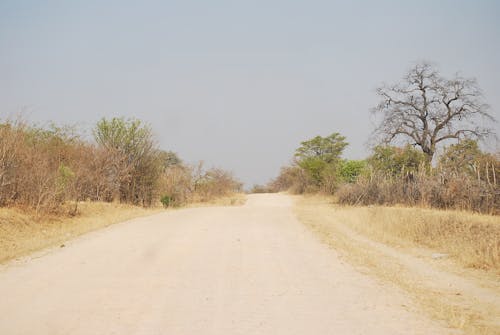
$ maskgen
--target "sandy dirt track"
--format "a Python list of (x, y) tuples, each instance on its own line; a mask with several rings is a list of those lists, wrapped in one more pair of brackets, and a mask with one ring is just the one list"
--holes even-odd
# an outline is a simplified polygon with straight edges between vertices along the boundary
[(447, 334), (451, 331), (419, 314), (405, 295), (362, 274), (343, 262), (334, 251), (319, 242), (293, 215), (291, 210), (292, 200), (286, 195), (250, 195), (243, 207), (209, 207), (171, 211), (123, 223), (83, 236), (41, 256), (12, 263), (0, 269), (0, 334), (121, 334), (329, 334)]

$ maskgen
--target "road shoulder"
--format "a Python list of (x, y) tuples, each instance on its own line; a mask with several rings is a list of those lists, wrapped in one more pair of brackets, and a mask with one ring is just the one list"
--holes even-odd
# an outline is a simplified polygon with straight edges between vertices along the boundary
[(494, 275), (481, 275), (476, 271), (458, 268), (445, 259), (433, 258), (430, 250), (398, 248), (376, 241), (367, 236), (357, 233), (341, 222), (332, 205), (323, 199), (319, 198), (311, 198), (297, 197), (295, 202), (294, 211), (300, 221), (312, 230), (317, 237), (340, 253), (343, 259), (354, 265), (361, 271), (402, 289), (414, 299), (429, 316), (435, 319), (445, 321), (449, 326), (470, 334), (495, 334), (500, 333), (500, 304), (500, 294)]

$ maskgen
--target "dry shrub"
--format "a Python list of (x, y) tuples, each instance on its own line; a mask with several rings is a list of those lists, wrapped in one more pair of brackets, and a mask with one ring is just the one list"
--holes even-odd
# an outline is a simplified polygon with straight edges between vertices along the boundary
[(267, 193), (271, 193), (274, 191), (269, 187), (265, 185), (255, 184), (254, 184), (250, 190), (249, 193), (256, 194)]
[(53, 126), (46, 128), (32, 126), (21, 120), (7, 120), (0, 124), (0, 207), (13, 206), (32, 209), (39, 215), (58, 214), (77, 214), (79, 202), (85, 200), (110, 202), (115, 201), (145, 206), (157, 205), (163, 196), (171, 197), (176, 205), (211, 200), (216, 197), (221, 197), (241, 190), (241, 184), (229, 173), (220, 169), (203, 169), (202, 165), (195, 167), (184, 166), (175, 154), (157, 149), (149, 128), (136, 120), (113, 119), (109, 121), (102, 119), (98, 125), (99, 135), (99, 142), (95, 144), (83, 140), (73, 128)]
[(475, 179), (463, 174), (451, 176), (445, 179), (439, 174), (418, 173), (413, 175), (390, 177), (380, 173), (372, 173), (371, 175), (360, 178), (356, 183), (343, 185), (336, 193), (339, 203), (353, 205), (393, 205), (398, 204), (415, 205), (445, 209), (454, 209), (475, 211), (481, 213), (500, 214), (500, 185), (486, 182), (480, 179)]
[[(10, 168), (9, 173), (3, 173), (4, 179), (11, 176), (9, 184), (14, 191), (7, 189), (5, 181), (0, 192), (2, 199), (1, 205), (19, 205), (34, 208), (39, 212), (54, 212), (65, 202), (72, 201), (76, 204), (81, 200), (104, 201), (118, 201), (137, 205), (150, 206), (156, 203), (158, 185), (164, 166), (160, 156), (162, 152), (156, 148), (148, 128), (145, 128), (140, 137), (127, 128), (128, 122), (120, 119), (108, 129), (111, 133), (116, 125), (121, 136), (111, 145), (100, 144), (96, 145), (83, 140), (70, 128), (59, 128), (53, 127), (46, 129), (29, 126), (24, 123), (7, 121), (3, 126), (2, 139), (3, 147), (14, 146), (10, 151), (18, 153), (11, 159), (7, 154), (0, 158), (0, 163)], [(140, 123), (132, 124), (141, 131)], [(129, 142), (123, 142), (125, 137)]]
[(318, 191), (317, 187), (311, 179), (304, 169), (303, 169), (298, 166), (295, 165), (291, 166), (286, 166), (281, 169), (279, 176), (268, 184), (268, 188), (273, 192), (287, 191), (293, 194), (312, 193)]
[(0, 158), (1, 173), (0, 192), (1, 205), (19, 205), (33, 208), (38, 212), (53, 212), (63, 203), (74, 196), (76, 192), (76, 176), (74, 170), (78, 166), (74, 158), (79, 156), (79, 151), (84, 144), (72, 134), (71, 128), (52, 128), (47, 130), (31, 127), (21, 121), (8, 121), (0, 125), (0, 145), (4, 154)]
[(194, 166), (187, 166), (180, 163), (167, 167), (162, 175), (158, 191), (161, 198), (167, 199), (168, 206), (179, 206), (191, 203), (208, 202), (218, 198), (225, 197), (242, 191), (242, 185), (231, 173), (221, 169), (215, 168), (206, 170), (203, 166), (202, 161)]
[(159, 190), (161, 197), (169, 196), (170, 202), (169, 206), (180, 206), (189, 202), (192, 191), (192, 173), (191, 169), (182, 165), (174, 165), (165, 169), (165, 171), (160, 178)]
[(17, 187), (16, 183), (21, 165), (22, 157), (25, 156), (25, 149), (23, 145), (25, 136), (25, 124), (20, 121), (10, 121), (0, 125), (0, 206), (4, 206), (14, 201), (17, 194)]
[(155, 141), (151, 128), (147, 125), (136, 119), (114, 118), (110, 120), (103, 118), (96, 125), (93, 132), (98, 148), (106, 152), (110, 160), (111, 165), (106, 172), (107, 179), (114, 189), (114, 198), (119, 197), (120, 202), (131, 203), (136, 205), (151, 206), (155, 201), (157, 188), (161, 174), (164, 168), (164, 158)]
[(0, 125), (0, 206), (17, 206), (31, 208), (40, 214), (54, 213), (68, 210), (63, 205), (69, 201), (75, 205), (69, 209), (70, 214), (76, 214), (78, 202), (82, 200), (107, 201), (112, 201), (119, 189), (119, 178), (127, 173), (117, 165), (116, 155), (83, 140), (73, 128), (52, 126), (46, 129), (29, 125), (25, 122), (18, 120), (8, 120)]
[(229, 195), (237, 192), (241, 192), (242, 184), (234, 178), (234, 176), (229, 172), (216, 168), (212, 168), (200, 174), (196, 172), (195, 177), (192, 198), (196, 203), (197, 201), (204, 202), (215, 198)]

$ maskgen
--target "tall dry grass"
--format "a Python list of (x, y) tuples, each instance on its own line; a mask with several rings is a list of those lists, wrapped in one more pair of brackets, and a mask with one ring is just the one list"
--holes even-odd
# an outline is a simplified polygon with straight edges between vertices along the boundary
[[(296, 198), (295, 211), (299, 220), (309, 227), (325, 242), (341, 253), (343, 259), (359, 266), (361, 271), (374, 275), (405, 290), (432, 317), (446, 322), (451, 327), (459, 329), (466, 334), (498, 334), (500, 327), (498, 316), (500, 306), (476, 299), (477, 290), (473, 287), (486, 288), (498, 293), (498, 280), (500, 273), (499, 252), (500, 224), (498, 216), (482, 215), (457, 211), (447, 211), (415, 208), (371, 207), (356, 207), (335, 205), (333, 197), (311, 196), (301, 196)], [(450, 275), (462, 278), (469, 284), (459, 289), (450, 280)], [(449, 257), (442, 260), (432, 260), (431, 252), (448, 253)], [(418, 264), (412, 267), (412, 260), (418, 260)], [(474, 267), (470, 270), (465, 267)]]
[(475, 214), (470, 212), (399, 207), (352, 207), (336, 206), (332, 213), (339, 221), (362, 234), (386, 243), (399, 246), (403, 245), (429, 248), (448, 255), (460, 264), (465, 267), (494, 271), (500, 275), (500, 216)]

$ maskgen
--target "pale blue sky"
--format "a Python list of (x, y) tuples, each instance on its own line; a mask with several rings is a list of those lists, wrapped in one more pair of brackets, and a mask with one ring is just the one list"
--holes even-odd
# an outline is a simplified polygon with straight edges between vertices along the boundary
[(369, 111), (377, 102), (374, 90), (382, 81), (391, 82), (398, 80), (413, 63), (420, 60), (433, 61), (447, 76), (459, 70), (463, 75), (477, 78), (495, 117), (500, 118), (500, 1), (215, 1), (0, 1), (0, 116), (4, 117), (25, 110), (28, 119), (38, 122), (77, 123), (87, 130), (101, 117), (124, 116), (136, 117), (152, 125), (162, 148), (175, 151), (187, 162), (203, 160), (210, 166), (218, 166), (231, 170), (248, 185), (265, 182), (278, 174), (280, 166), (288, 163), (300, 141), (316, 136), (339, 132), (346, 136), (350, 145), (344, 155), (348, 158), (364, 158), (367, 154), (366, 141), (372, 129)]

